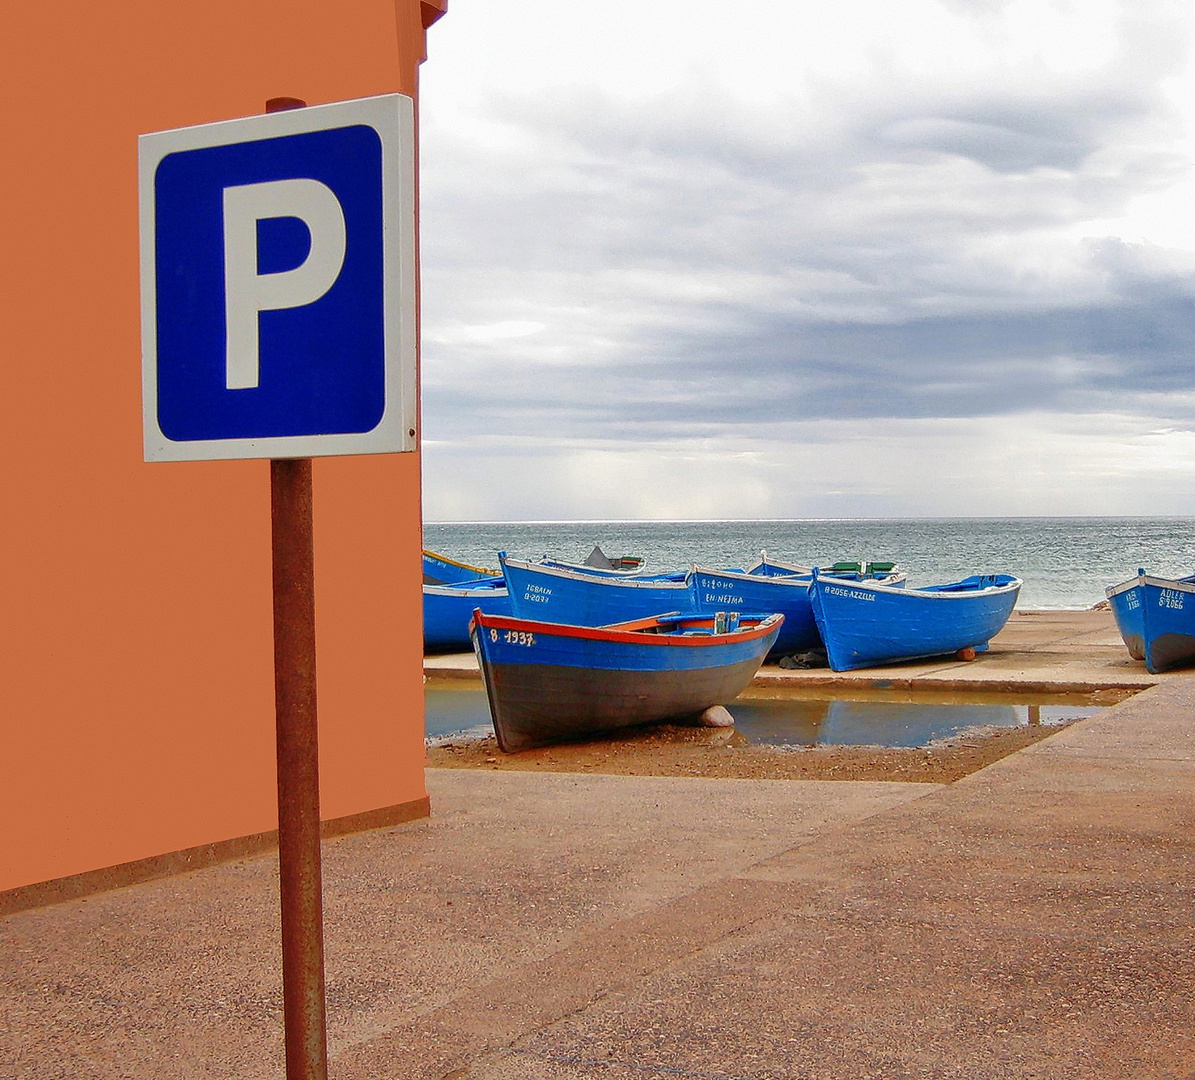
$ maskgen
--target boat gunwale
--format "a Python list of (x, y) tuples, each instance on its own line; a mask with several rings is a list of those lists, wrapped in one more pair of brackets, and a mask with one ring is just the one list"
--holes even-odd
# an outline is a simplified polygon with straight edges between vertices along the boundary
[[(807, 589), (812, 579), (812, 569), (809, 575), (755, 575), (746, 570), (714, 568), (692, 563), (680, 578), (624, 576), (618, 573), (562, 564), (558, 561), (540, 562), (509, 557), (499, 552), (499, 562), (503, 568), (509, 565), (524, 572), (539, 573), (589, 584), (606, 584), (639, 589), (661, 588), (682, 592), (689, 590), (695, 576), (700, 573), (729, 577), (752, 585), (780, 583), (791, 587)], [(890, 585), (894, 588), (904, 588), (895, 583), (907, 581), (907, 571), (897, 570), (878, 578), (853, 579), (827, 570), (822, 576), (828, 580), (848, 581), (852, 584), (864, 582)]]
[(1018, 590), (1023, 586), (1023, 579), (1010, 575), (971, 575), (976, 577), (993, 576), (1009, 576), (1010, 580), (1005, 584), (953, 591), (942, 591), (968, 579), (962, 579), (958, 582), (947, 582), (940, 586), (915, 588), (887, 585), (870, 579), (858, 581), (844, 581), (819, 573), (816, 580), (821, 584), (838, 585), (842, 587), (872, 591), (881, 595), (914, 599), (956, 600), (998, 596)]
[[(650, 619), (632, 621), (647, 623), (641, 629), (632, 629), (623, 624), (591, 627), (554, 623), (511, 616), (488, 614), (476, 609), (470, 622), (469, 633), (481, 628), (530, 632), (567, 638), (614, 642), (623, 644), (658, 645), (669, 647), (705, 647), (753, 641), (766, 636), (783, 624), (784, 616), (780, 613), (755, 614), (749, 612), (746, 617), (759, 619), (758, 624), (720, 633), (692, 634), (649, 633)], [(691, 614), (681, 616), (675, 621), (713, 621), (713, 615)], [(650, 617), (657, 619), (665, 616)]]
[(1114, 586), (1105, 587), (1105, 596), (1110, 599), (1138, 587), (1149, 586), (1162, 589), (1172, 589), (1183, 592), (1195, 594), (1195, 574), (1176, 579), (1164, 578), (1142, 573)]
[(767, 576), (772, 576), (755, 574), (754, 571), (766, 566), (785, 570), (787, 574), (774, 576), (798, 576), (808, 577), (812, 575), (813, 567), (760, 557), (746, 567), (744, 572), (754, 577)]
[(425, 548), (421, 550), (424, 556), (429, 556), (434, 559), (461, 569), (477, 571), (480, 576), (500, 576), (498, 572), (490, 568), (478, 567)]
[(623, 577), (600, 571), (591, 572), (563, 567), (557, 564), (548, 564), (508, 557), (503, 553), (499, 553), (499, 561), (504, 570), (508, 565), (520, 571), (545, 574), (556, 577), (580, 581), (589, 584), (598, 583), (620, 588), (637, 588), (642, 589), (657, 588), (674, 589), (679, 592), (689, 591), (690, 585), (690, 572), (678, 580), (636, 577)]
[[(806, 574), (764, 575), (753, 574), (749, 570), (717, 569), (695, 564), (691, 567), (690, 575), (705, 574), (726, 577), (752, 584), (780, 584), (792, 587), (808, 589), (813, 579), (812, 570)], [(896, 581), (907, 581), (907, 574), (903, 570), (886, 574), (881, 578), (854, 578), (849, 576), (851, 572), (838, 573), (829, 571), (823, 572), (819, 571), (819, 578), (852, 585), (864, 581), (895, 586)], [(768, 565), (777, 566), (776, 562)]]
[(1173, 579), (1159, 578), (1148, 575), (1141, 575), (1140, 582), (1144, 585), (1156, 588), (1178, 591), (1195, 594), (1195, 582), (1186, 581), (1182, 579)]
[(1121, 583), (1114, 586), (1107, 586), (1105, 589), (1105, 596), (1109, 599), (1123, 594), (1142, 585), (1145, 577), (1144, 575), (1135, 575), (1135, 576)]
[(650, 571), (645, 571), (642, 565), (629, 568), (610, 568), (594, 567), (581, 563), (577, 563), (553, 558), (545, 555), (541, 560), (532, 563), (532, 565), (550, 567), (568, 570), (574, 570), (581, 573), (603, 576), (608, 575), (620, 580), (629, 577), (640, 576)]
[(508, 594), (508, 588), (504, 580), (500, 575), (492, 579), (485, 579), (486, 584), (478, 584), (471, 582), (465, 582), (453, 584), (430, 585), (425, 583), (422, 587), (424, 594), (456, 598), (463, 597), (467, 598), (476, 596), (483, 597), (491, 597)]

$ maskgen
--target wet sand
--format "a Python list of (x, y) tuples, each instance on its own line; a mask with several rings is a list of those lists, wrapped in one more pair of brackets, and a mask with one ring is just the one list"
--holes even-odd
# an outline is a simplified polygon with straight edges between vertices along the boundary
[(433, 768), (560, 772), (650, 776), (682, 776), (730, 779), (902, 781), (916, 783), (951, 783), (1068, 727), (1070, 723), (1006, 729), (977, 729), (955, 739), (914, 748), (889, 748), (869, 746), (826, 746), (787, 748), (753, 744), (733, 729), (688, 728), (671, 725), (657, 725), (600, 740), (508, 754), (500, 751), (493, 736), (480, 740), (460, 740), (429, 747), (427, 765)]

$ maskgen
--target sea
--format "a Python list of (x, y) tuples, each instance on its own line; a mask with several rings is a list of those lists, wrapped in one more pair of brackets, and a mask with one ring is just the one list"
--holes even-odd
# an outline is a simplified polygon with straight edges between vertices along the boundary
[(609, 556), (639, 556), (654, 570), (683, 569), (694, 563), (721, 568), (747, 566), (765, 552), (771, 559), (808, 565), (828, 565), (838, 561), (896, 561), (907, 571), (909, 587), (953, 581), (977, 573), (1011, 573), (1024, 580), (1017, 607), (1023, 610), (1087, 610), (1103, 600), (1105, 588), (1127, 580), (1141, 568), (1160, 577), (1177, 577), (1195, 572), (1195, 517), (1029, 517), (1019, 518), (836, 519), (681, 521), (577, 521), (424, 523), (423, 546), (449, 557), (484, 567), (497, 567), (496, 552), (533, 560), (544, 555), (581, 562), (597, 544)]

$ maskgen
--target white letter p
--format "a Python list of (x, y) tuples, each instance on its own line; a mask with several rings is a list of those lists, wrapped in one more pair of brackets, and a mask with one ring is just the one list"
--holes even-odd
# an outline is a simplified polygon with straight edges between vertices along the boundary
[[(223, 191), (226, 340), (226, 387), (233, 390), (259, 386), (259, 312), (305, 306), (325, 295), (340, 275), (346, 250), (346, 228), (342, 206), (331, 188), (314, 179), (298, 178), (227, 187)], [(257, 221), (285, 217), (299, 218), (310, 232), (310, 249), (305, 260), (290, 270), (266, 274), (258, 274)]]

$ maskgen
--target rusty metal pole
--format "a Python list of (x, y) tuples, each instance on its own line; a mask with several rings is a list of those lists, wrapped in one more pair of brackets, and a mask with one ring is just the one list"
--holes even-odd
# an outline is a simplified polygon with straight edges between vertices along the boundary
[[(310, 458), (271, 460), (271, 508), (274, 650), (281, 917), (286, 1071), (288, 1080), (327, 1080), (327, 1066), (320, 830), (312, 505), (312, 464)], [(292, 98), (272, 98), (266, 104), (267, 113), (305, 106), (305, 102)]]

